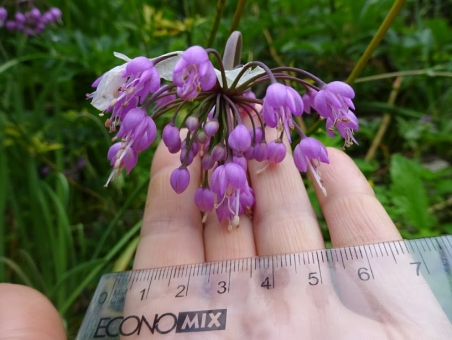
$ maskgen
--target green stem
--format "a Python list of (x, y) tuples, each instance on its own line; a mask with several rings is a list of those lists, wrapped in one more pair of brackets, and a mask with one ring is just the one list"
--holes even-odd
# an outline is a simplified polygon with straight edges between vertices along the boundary
[(379, 45), (384, 36), (403, 6), (407, 0), (396, 0), (386, 17), (380, 26), (377, 32), (369, 44), (361, 57), (358, 61), (354, 68), (349, 76), (346, 81), (349, 84), (353, 84), (355, 80), (359, 75), (362, 71), (364, 67), (373, 53)]
[(432, 77), (452, 77), (452, 72), (433, 71), (430, 69), (424, 69), (420, 70), (411, 70), (394, 72), (376, 75), (358, 78), (354, 81), (355, 83), (366, 82), (385, 79), (392, 78), (400, 77), (413, 76), (424, 75)]
[(214, 41), (221, 19), (224, 9), (226, 1), (227, 0), (218, 0), (216, 10), (216, 12), (213, 25), (211, 30), (209, 36), (206, 47), (211, 47)]
[(246, 3), (246, 0), (239, 0), (239, 1), (236, 8), (230, 30), (230, 34), (235, 31), (237, 30), (242, 13)]

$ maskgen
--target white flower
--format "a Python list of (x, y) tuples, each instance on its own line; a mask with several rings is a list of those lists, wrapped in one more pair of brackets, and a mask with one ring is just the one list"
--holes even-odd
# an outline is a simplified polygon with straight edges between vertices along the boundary
[(98, 85), (96, 90), (91, 95), (92, 100), (91, 103), (95, 108), (101, 111), (105, 111), (110, 105), (118, 96), (119, 87), (126, 81), (122, 76), (126, 68), (127, 63), (120, 65), (108, 71), (102, 76), (101, 80)]
[[(265, 70), (258, 66), (254, 68), (248, 68), (240, 78), (236, 86), (239, 86), (243, 84), (250, 79), (258, 75), (265, 74)], [(227, 70), (225, 71), (226, 79), (228, 87), (230, 87), (244, 67), (248, 65), (244, 65), (244, 66), (231, 70)], [(216, 75), (221, 86), (223, 87), (223, 82), (222, 80), (221, 73), (219, 70), (215, 69)]]

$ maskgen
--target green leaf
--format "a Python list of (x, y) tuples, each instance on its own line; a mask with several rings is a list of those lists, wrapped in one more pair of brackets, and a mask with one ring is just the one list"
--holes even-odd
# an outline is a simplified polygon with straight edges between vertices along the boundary
[(405, 219), (404, 223), (408, 223), (415, 227), (420, 231), (428, 229), (433, 225), (434, 220), (428, 212), (429, 203), (427, 194), (425, 189), (416, 163), (398, 154), (394, 154), (391, 158), (390, 177), (391, 175), (391, 190), (392, 198), (394, 203)]

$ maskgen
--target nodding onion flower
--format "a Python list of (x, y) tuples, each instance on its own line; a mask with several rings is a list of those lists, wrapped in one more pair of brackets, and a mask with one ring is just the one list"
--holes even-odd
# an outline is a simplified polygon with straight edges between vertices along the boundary
[[(226, 218), (229, 230), (239, 226), (241, 214), (252, 214), (255, 197), (247, 176), (247, 160), (253, 160), (266, 163), (264, 167), (281, 162), (286, 155), (286, 147), (283, 141), (284, 136), (290, 143), (293, 129), (300, 135), (300, 141), (294, 150), (294, 163), (300, 172), (311, 171), (320, 188), (326, 194), (318, 168), (320, 162), (329, 163), (327, 150), (321, 142), (305, 135), (294, 119), (315, 110), (324, 121), (328, 135), (333, 136), (336, 129), (345, 140), (344, 148), (356, 143), (353, 133), (358, 130), (358, 120), (352, 111), (354, 91), (347, 83), (336, 81), (327, 84), (307, 71), (290, 67), (279, 67), (271, 69), (262, 62), (255, 61), (242, 65), (237, 65), (241, 50), (241, 34), (235, 31), (228, 40), (223, 59), (216, 50), (193, 46), (182, 52), (173, 52), (152, 59), (142, 56), (132, 59), (116, 52), (114, 54), (126, 62), (108, 71), (92, 84), (97, 89), (88, 96), (92, 105), (104, 113), (111, 113), (105, 124), (113, 132), (119, 129), (107, 156), (113, 168), (107, 184), (117, 176), (124, 167), (128, 174), (137, 163), (139, 154), (151, 145), (157, 134), (155, 120), (166, 113), (171, 112), (162, 133), (162, 139), (170, 153), (180, 153), (181, 165), (171, 173), (170, 184), (177, 193), (185, 192), (191, 179), (188, 168), (198, 154), (201, 159), (202, 177), (193, 201), (204, 215), (203, 222), (208, 212), (215, 211), (220, 222)], [(262, 99), (256, 97), (252, 89), (265, 83), (269, 84)], [(265, 133), (266, 128), (275, 128), (278, 132), (276, 140), (269, 140)], [(210, 57), (216, 60), (219, 69), (215, 69)], [(187, 132), (182, 135), (179, 130), (186, 126)]]

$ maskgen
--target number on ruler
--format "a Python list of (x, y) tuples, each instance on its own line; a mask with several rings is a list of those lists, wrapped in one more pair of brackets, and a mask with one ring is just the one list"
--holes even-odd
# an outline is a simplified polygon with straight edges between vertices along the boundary
[(217, 284), (221, 287), (219, 288), (221, 289), (217, 290), (217, 293), (222, 294), (226, 292), (227, 290), (226, 283), (225, 281), (221, 281)]
[(318, 273), (316, 272), (311, 272), (308, 277), (309, 283), (308, 281), (309, 285), (317, 285), (319, 282), (319, 280), (317, 276), (314, 276)]
[(416, 275), (419, 276), (420, 266), (421, 266), (421, 262), (413, 262), (409, 264), (411, 265), (415, 264), (416, 266)]
[(141, 300), (143, 300), (144, 299), (145, 289), (144, 289), (140, 291), (141, 295)]
[(368, 281), (370, 278), (370, 276), (368, 272), (367, 273), (368, 269), (364, 267), (362, 267), (358, 269), (358, 277), (363, 281)]
[(182, 295), (186, 288), (186, 286), (184, 285), (180, 285), (176, 288), (179, 289), (180, 289), (178, 293), (177, 293), (175, 297), (183, 297), (187, 295), (185, 294), (186, 295)]
[(266, 277), (264, 281), (262, 282), (261, 287), (263, 287), (269, 289), (271, 288), (271, 284), (269, 282), (269, 277)]

